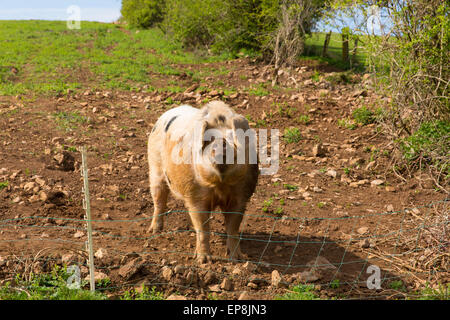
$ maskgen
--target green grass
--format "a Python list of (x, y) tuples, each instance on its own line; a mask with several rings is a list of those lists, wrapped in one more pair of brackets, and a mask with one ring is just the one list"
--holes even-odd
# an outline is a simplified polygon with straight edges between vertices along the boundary
[(318, 295), (314, 292), (314, 286), (312, 285), (305, 285), (299, 284), (301, 285), (297, 285), (290, 289), (290, 292), (287, 293), (283, 295), (279, 295), (274, 298), (276, 300), (318, 300), (320, 299)]
[(143, 284), (140, 290), (133, 289), (135, 288), (126, 291), (120, 298), (120, 300), (164, 300), (164, 298), (163, 293), (157, 291), (155, 287), (149, 288), (144, 285)]
[[(326, 34), (322, 32), (317, 32), (306, 38), (305, 47), (305, 56), (309, 57), (313, 57), (320, 60), (336, 66), (342, 69), (347, 69), (351, 66), (349, 64), (342, 61), (342, 37), (340, 33), (332, 33), (327, 53), (329, 55), (326, 57), (321, 57)], [(357, 51), (356, 60), (360, 67), (364, 67), (367, 58), (367, 54), (362, 46), (364, 45), (361, 42), (365, 40), (365, 36), (360, 36), (362, 41), (360, 41), (359, 40), (358, 47), (359, 47)], [(350, 59), (352, 55), (352, 51), (354, 47), (354, 41), (349, 39), (349, 53)]]
[(76, 111), (74, 112), (62, 112), (54, 113), (53, 116), (59, 129), (65, 131), (71, 131), (79, 127), (77, 126), (88, 122), (87, 118), (79, 114), (80, 113)]
[(284, 136), (283, 137), (285, 142), (289, 144), (294, 143), (298, 143), (302, 138), (300, 130), (297, 128), (286, 128), (284, 132)]
[(2, 286), (0, 288), (0, 299), (3, 300), (106, 300), (107, 296), (101, 293), (97, 292), (92, 293), (91, 291), (82, 289), (88, 282), (82, 280), (81, 289), (70, 289), (67, 285), (68, 280), (71, 275), (67, 272), (67, 268), (58, 266), (55, 266), (50, 273), (35, 274), (31, 274), (28, 280), (18, 276), (13, 281), (7, 282)]
[[(224, 57), (212, 56), (203, 56), (183, 51), (180, 44), (168, 40), (159, 29), (142, 30), (137, 34), (118, 25), (83, 21), (79, 30), (68, 30), (65, 21), (0, 21), (0, 43), (1, 47), (0, 66), (14, 66), (19, 71), (14, 75), (9, 69), (1, 68), (0, 73), (0, 95), (14, 95), (27, 93), (46, 94), (64, 93), (68, 89), (75, 90), (88, 88), (90, 84), (97, 88), (102, 88), (131, 90), (137, 86), (148, 84), (154, 77), (151, 72), (161, 76), (182, 74), (180, 70), (172, 64), (191, 64), (224, 60)], [(224, 74), (224, 69), (217, 71)]]
[(0, 191), (5, 188), (8, 187), (9, 183), (8, 181), (2, 181), (4, 182), (0, 182)]
[(374, 122), (375, 120), (375, 114), (371, 110), (364, 106), (357, 108), (352, 112), (353, 119), (358, 123), (364, 125), (370, 124)]

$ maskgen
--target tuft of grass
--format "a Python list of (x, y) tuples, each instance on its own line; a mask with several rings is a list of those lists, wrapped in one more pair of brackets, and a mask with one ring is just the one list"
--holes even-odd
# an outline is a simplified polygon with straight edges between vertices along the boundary
[(357, 125), (353, 120), (347, 118), (343, 118), (338, 120), (338, 126), (344, 128), (352, 130), (356, 129)]
[(374, 122), (375, 120), (375, 115), (371, 110), (364, 106), (362, 107), (356, 108), (352, 113), (353, 119), (358, 123), (364, 125), (370, 124)]
[(142, 285), (141, 289), (137, 290), (133, 288), (125, 292), (120, 298), (120, 300), (164, 300), (164, 296), (163, 293), (157, 291), (155, 287), (149, 288), (144, 285)]
[(2, 181), (4, 182), (0, 182), (0, 191), (5, 188), (8, 187), (9, 183), (8, 181)]
[[(29, 279), (25, 280), (19, 275), (17, 275), (14, 281), (9, 281), (0, 287), (0, 299), (3, 300), (106, 300), (107, 296), (101, 293), (97, 292), (92, 293), (91, 291), (82, 289), (70, 289), (67, 284), (69, 278), (72, 274), (67, 273), (67, 268), (55, 265), (50, 273), (36, 274), (31, 274)], [(81, 288), (83, 288), (87, 283), (86, 281), (82, 281)]]
[(298, 143), (302, 138), (301, 133), (299, 129), (294, 127), (295, 128), (286, 128), (284, 132), (284, 136), (283, 137), (285, 142), (289, 144), (294, 143)]
[(84, 116), (80, 115), (77, 111), (73, 112), (69, 112), (61, 111), (63, 112), (54, 113), (53, 116), (56, 122), (59, 129), (62, 130), (67, 131), (71, 131), (77, 128), (79, 124), (87, 123), (88, 119)]
[(314, 291), (314, 286), (312, 285), (305, 285), (302, 284), (294, 286), (289, 292), (283, 295), (277, 295), (274, 300), (319, 300), (320, 298)]
[(298, 186), (293, 185), (289, 184), (284, 184), (283, 187), (288, 190), (290, 191), (294, 191), (298, 190)]
[(297, 122), (301, 124), (308, 125), (311, 121), (309, 115), (300, 115), (296, 120)]

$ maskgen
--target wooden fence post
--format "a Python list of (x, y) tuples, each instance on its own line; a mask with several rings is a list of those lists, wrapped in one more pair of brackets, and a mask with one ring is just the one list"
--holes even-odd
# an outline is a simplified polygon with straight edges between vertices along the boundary
[(322, 55), (324, 57), (328, 56), (327, 55), (328, 47), (330, 42), (332, 31), (330, 31), (330, 32), (326, 34), (326, 36), (323, 48)]

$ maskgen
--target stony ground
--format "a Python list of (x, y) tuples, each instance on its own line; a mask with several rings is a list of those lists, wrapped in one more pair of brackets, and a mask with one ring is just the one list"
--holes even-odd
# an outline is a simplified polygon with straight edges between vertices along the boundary
[[(188, 70), (204, 71), (205, 77), (199, 84), (186, 73), (175, 76), (149, 75), (162, 89), (173, 83), (188, 89), (178, 92), (163, 89), (152, 91), (143, 86), (138, 92), (90, 90), (53, 97), (32, 96), (0, 97), (0, 281), (12, 279), (15, 274), (47, 271), (54, 262), (80, 265), (83, 278), (87, 275), (85, 243), (87, 239), (82, 200), (81, 157), (77, 147), (87, 146), (92, 217), (93, 221), (96, 276), (100, 281), (97, 287), (114, 297), (120, 292), (143, 285), (154, 286), (166, 296), (176, 292), (195, 299), (270, 299), (290, 291), (293, 285), (311, 282), (320, 298), (395, 298), (422, 287), (427, 280), (448, 282), (448, 253), (436, 258), (426, 251), (438, 240), (430, 230), (443, 227), (432, 218), (448, 209), (445, 193), (435, 189), (430, 177), (423, 174), (404, 179), (393, 172), (391, 156), (394, 149), (376, 124), (360, 125), (352, 121), (352, 110), (364, 106), (375, 108), (376, 102), (385, 99), (371, 92), (369, 76), (349, 74), (344, 79), (338, 69), (312, 61), (304, 61), (292, 72), (281, 72), (281, 84), (271, 88), (271, 70), (248, 58), (209, 64), (176, 66)], [(248, 207), (246, 219), (242, 225), (242, 251), (248, 258), (243, 261), (229, 261), (222, 259), (225, 248), (223, 219), (220, 214), (212, 214), (212, 250), (217, 259), (213, 264), (197, 265), (193, 259), (195, 236), (182, 203), (171, 199), (169, 204), (171, 212), (167, 214), (164, 233), (157, 235), (147, 233), (154, 207), (149, 193), (146, 140), (153, 124), (164, 111), (183, 102), (198, 107), (213, 99), (224, 100), (249, 119), (253, 128), (278, 129), (281, 135), (279, 171), (274, 175), (262, 176)], [(370, 264), (381, 268), (382, 285), (380, 290), (368, 290), (366, 281)], [(210, 70), (222, 71), (209, 74)], [(227, 91), (218, 88), (234, 88)]]

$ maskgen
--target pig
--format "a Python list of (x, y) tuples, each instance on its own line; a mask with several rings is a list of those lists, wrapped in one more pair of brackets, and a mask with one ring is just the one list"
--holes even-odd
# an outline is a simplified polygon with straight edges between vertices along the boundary
[[(167, 209), (167, 201), (170, 190), (176, 198), (184, 201), (196, 234), (195, 257), (199, 264), (212, 261), (209, 244), (210, 232), (209, 220), (211, 212), (218, 207), (224, 216), (227, 236), (227, 249), (225, 255), (230, 259), (242, 259), (239, 241), (239, 229), (248, 202), (255, 191), (259, 174), (256, 149), (254, 141), (255, 136), (245, 117), (234, 112), (228, 105), (220, 101), (212, 101), (200, 109), (187, 105), (179, 106), (164, 113), (155, 124), (148, 138), (148, 151), (150, 190), (154, 205), (154, 213), (149, 232), (156, 233), (163, 229), (163, 215)], [(241, 136), (237, 133), (246, 133)]]

